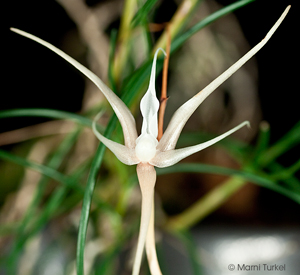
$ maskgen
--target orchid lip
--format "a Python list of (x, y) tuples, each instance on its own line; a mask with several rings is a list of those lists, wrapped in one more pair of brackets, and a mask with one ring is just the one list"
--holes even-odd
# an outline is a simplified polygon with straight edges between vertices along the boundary
[(137, 140), (135, 150), (136, 155), (138, 159), (142, 162), (148, 162), (152, 160), (150, 159), (153, 159), (156, 153), (156, 147), (158, 142), (157, 141), (153, 136), (149, 134), (144, 134), (146, 135), (142, 135), (140, 139)]

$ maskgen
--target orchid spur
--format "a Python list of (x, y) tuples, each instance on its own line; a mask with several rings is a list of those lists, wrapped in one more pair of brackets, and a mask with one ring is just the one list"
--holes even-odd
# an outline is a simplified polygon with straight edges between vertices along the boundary
[(160, 140), (157, 140), (158, 130), (157, 114), (159, 107), (159, 102), (156, 97), (155, 86), (156, 61), (159, 48), (156, 52), (154, 57), (148, 89), (141, 101), (140, 107), (143, 118), (141, 134), (138, 136), (134, 119), (129, 109), (96, 75), (69, 56), (57, 48), (42, 39), (20, 30), (12, 28), (11, 30), (17, 33), (35, 41), (55, 52), (79, 70), (97, 86), (108, 100), (116, 114), (121, 124), (123, 131), (125, 145), (122, 145), (108, 139), (99, 133), (96, 128), (97, 115), (93, 124), (93, 130), (95, 134), (102, 143), (111, 150), (120, 161), (128, 165), (133, 165), (137, 164), (137, 173), (142, 194), (142, 201), (141, 218), (139, 238), (137, 248), (133, 269), (133, 275), (138, 275), (144, 248), (146, 242), (146, 251), (150, 268), (152, 275), (158, 275), (162, 274), (160, 270), (156, 255), (154, 236), (154, 206), (153, 201), (156, 178), (156, 173), (154, 167), (168, 167), (193, 154), (210, 146), (250, 123), (245, 121), (227, 132), (211, 140), (201, 144), (181, 149), (175, 149), (176, 144), (180, 134), (188, 119), (203, 101), (218, 87), (264, 46), (276, 30), (283, 20), (291, 6), (289, 6), (268, 33), (265, 38), (222, 74), (201, 91), (181, 106), (174, 114), (165, 132)]

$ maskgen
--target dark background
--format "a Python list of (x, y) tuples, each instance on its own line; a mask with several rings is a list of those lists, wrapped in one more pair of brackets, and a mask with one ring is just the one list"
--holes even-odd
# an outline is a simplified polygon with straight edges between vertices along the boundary
[[(15, 27), (29, 32), (59, 47), (63, 36), (69, 30), (75, 27), (61, 6), (53, 0), (37, 1), (39, 0), (23, 1), (9, 1), (9, 5), (2, 10), (2, 14), (7, 14), (5, 26), (2, 30), (2, 41), (1, 45), (4, 59), (4, 69), (2, 73), (2, 95), (0, 103), (0, 109), (22, 108), (27, 107), (52, 108), (76, 112), (80, 110), (84, 84), (83, 77), (59, 57), (43, 47), (9, 31), (9, 27)], [(288, 15), (268, 44), (256, 56), (259, 72), (259, 91), (263, 112), (263, 116), (271, 125), (274, 135), (279, 136), (288, 130), (299, 120), (298, 93), (298, 86), (296, 82), (299, 77), (299, 47), (296, 41), (299, 31), (298, 11), (297, 6), (293, 5)], [(288, 4), (293, 1), (277, 1), (257, 0), (247, 6), (235, 12), (249, 44), (253, 46), (259, 42), (278, 18)], [(5, 131), (19, 126), (15, 125), (2, 125), (0, 131)], [(235, 1), (218, 0), (220, 4), (227, 5)], [(87, 3), (92, 4), (98, 2), (94, 0)], [(175, 5), (169, 3), (166, 7)]]
[[(29, 32), (59, 47), (65, 33), (75, 27), (61, 6), (54, 1), (39, 0), (23, 1), (9, 1), (8, 6), (2, 6), (2, 17), (7, 18), (1, 31), (2, 65), (3, 69), (1, 75), (2, 87), (0, 105), (0, 110), (16, 108), (49, 108), (76, 112), (80, 110), (84, 85), (84, 78), (71, 66), (47, 49), (38, 44), (9, 31), (9, 27), (15, 27)], [(256, 56), (259, 74), (259, 92), (264, 120), (268, 121), (271, 126), (271, 142), (277, 140), (300, 120), (299, 108), (299, 48), (298, 44), (299, 28), (299, 10), (294, 1), (271, 1), (257, 0), (249, 5), (235, 12), (250, 46), (254, 46), (262, 39), (284, 10), (288, 4), (292, 4), (292, 8), (284, 21), (270, 41)], [(277, 217), (270, 217), (271, 213), (285, 217), (288, 222), (298, 222), (299, 205), (280, 195), (268, 190), (262, 190), (262, 202), (266, 217), (276, 220)], [(0, 132), (14, 129), (46, 120), (41, 118), (15, 118), (0, 120)], [(299, 146), (289, 153), (281, 161), (288, 166), (299, 159)], [(218, 0), (220, 4), (227, 5), (235, 1)], [(88, 1), (92, 5), (98, 1)]]

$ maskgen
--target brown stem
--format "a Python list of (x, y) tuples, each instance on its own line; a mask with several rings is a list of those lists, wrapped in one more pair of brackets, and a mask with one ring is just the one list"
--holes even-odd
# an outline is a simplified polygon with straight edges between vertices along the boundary
[(160, 140), (163, 134), (163, 123), (166, 105), (168, 97), (167, 96), (167, 83), (168, 69), (170, 53), (171, 43), (171, 37), (170, 28), (168, 24), (167, 26), (167, 30), (168, 38), (166, 46), (166, 56), (164, 60), (163, 72), (162, 87), (160, 102), (160, 106), (158, 120), (158, 135), (157, 139)]

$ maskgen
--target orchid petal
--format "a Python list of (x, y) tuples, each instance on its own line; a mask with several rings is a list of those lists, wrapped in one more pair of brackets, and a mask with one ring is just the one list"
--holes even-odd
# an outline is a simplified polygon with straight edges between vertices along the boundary
[(142, 194), (141, 220), (140, 225), (140, 229), (138, 241), (136, 254), (134, 262), (132, 275), (138, 275), (139, 273), (144, 248), (151, 216), (154, 192), (154, 188), (156, 180), (156, 172), (153, 166), (148, 164), (140, 163), (137, 166), (137, 173)]
[(140, 162), (138, 158), (136, 157), (135, 150), (110, 140), (105, 137), (97, 131), (96, 124), (96, 120), (98, 120), (101, 113), (99, 113), (95, 118), (92, 125), (92, 129), (97, 138), (118, 158), (121, 162), (127, 165), (132, 165), (136, 164)]
[(153, 198), (151, 216), (148, 229), (146, 241), (146, 252), (148, 260), (148, 264), (152, 275), (162, 275), (158, 261), (157, 257), (155, 241), (155, 237), (154, 220), (154, 196)]
[(166, 54), (164, 50), (160, 48), (156, 51), (153, 61), (150, 78), (148, 90), (147, 91), (141, 100), (140, 104), (140, 108), (143, 118), (142, 128), (141, 135), (145, 134), (149, 134), (153, 136), (155, 138), (157, 138), (158, 132), (158, 120), (157, 115), (159, 107), (159, 101), (156, 96), (155, 85), (156, 69), (156, 65), (157, 55), (159, 51), (160, 50), (164, 52), (164, 54)]
[(107, 99), (115, 112), (122, 126), (124, 136), (125, 144), (128, 148), (134, 148), (137, 135), (135, 121), (129, 109), (117, 95), (109, 88), (103, 83), (101, 79), (92, 72), (78, 62), (74, 59), (59, 49), (47, 42), (33, 35), (18, 29), (11, 28), (11, 30), (23, 36), (35, 41), (51, 50), (63, 58), (71, 64), (81, 72), (87, 77), (101, 90), (103, 94)]
[(174, 149), (178, 140), (180, 134), (188, 119), (198, 107), (211, 93), (234, 73), (266, 44), (271, 37), (284, 19), (290, 8), (289, 5), (285, 10), (281, 16), (267, 34), (265, 38), (228, 69), (226, 71), (213, 81), (201, 91), (181, 106), (174, 114), (157, 147), (158, 150), (163, 151)]
[(232, 129), (221, 135), (206, 142), (197, 145), (184, 148), (157, 153), (157, 154), (154, 159), (149, 162), (152, 165), (162, 168), (170, 166), (175, 164), (181, 160), (187, 157), (208, 147), (212, 145), (230, 135), (241, 128), (246, 125), (249, 127), (250, 125), (248, 121), (245, 121)]

